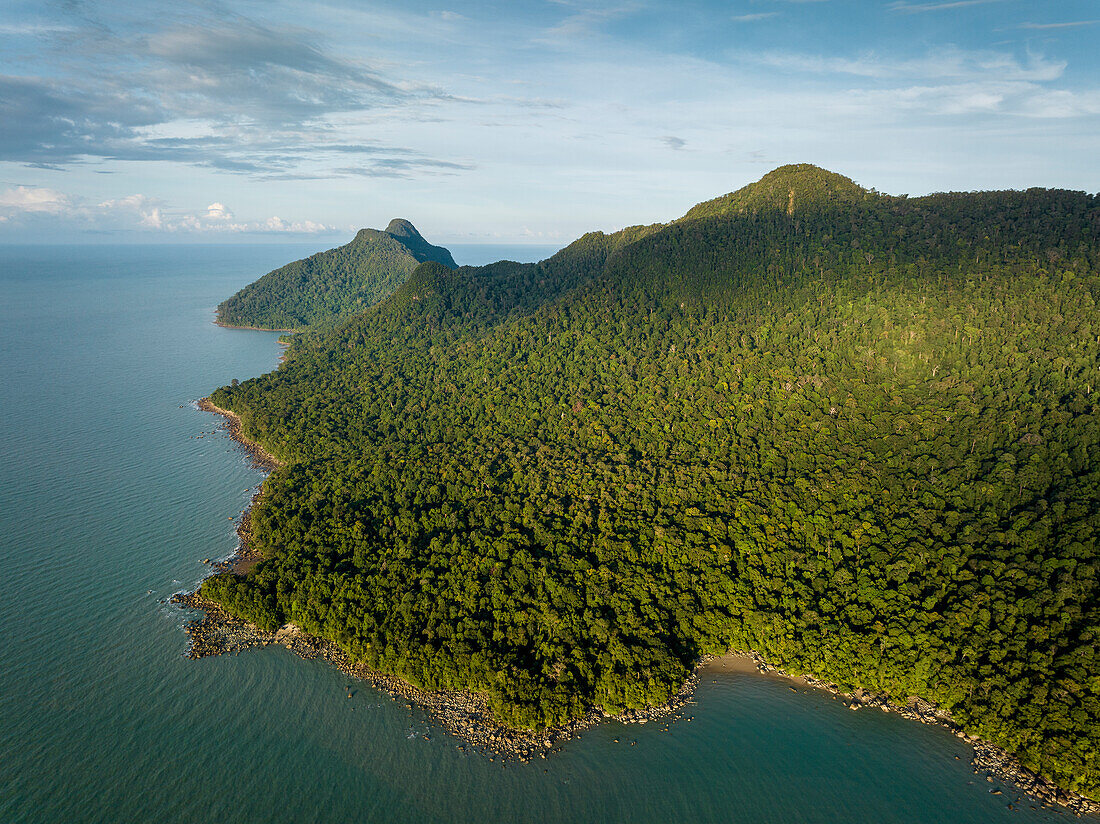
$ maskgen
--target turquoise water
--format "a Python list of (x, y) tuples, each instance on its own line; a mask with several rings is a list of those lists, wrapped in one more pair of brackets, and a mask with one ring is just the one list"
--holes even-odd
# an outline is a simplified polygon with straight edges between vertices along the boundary
[[(163, 603), (173, 592), (193, 587), (206, 572), (202, 558), (227, 556), (234, 548), (233, 522), (262, 478), (191, 401), (235, 377), (241, 379), (273, 369), (279, 353), (276, 334), (221, 329), (211, 324), (214, 304), (272, 267), (316, 249), (284, 246), (0, 248), (0, 398), (3, 410), (0, 460), (0, 786), (0, 823), (19, 822), (623, 822), (1024, 822), (1070, 820), (1059, 812), (1006, 809), (1016, 795), (991, 796), (989, 783), (972, 775), (966, 750), (949, 734), (877, 712), (850, 712), (825, 694), (793, 692), (780, 680), (732, 674), (704, 678), (689, 720), (627, 728), (612, 722), (590, 731), (544, 762), (506, 766), (461, 751), (418, 712), (362, 686), (347, 700), (345, 676), (274, 647), (231, 657), (187, 661), (182, 612)], [(492, 254), (480, 247), (457, 260), (472, 263)], [(501, 249), (497, 257), (522, 257), (524, 249)]]

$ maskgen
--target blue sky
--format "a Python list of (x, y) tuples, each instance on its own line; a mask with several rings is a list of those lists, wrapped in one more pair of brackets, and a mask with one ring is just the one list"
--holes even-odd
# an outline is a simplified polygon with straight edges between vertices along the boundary
[(783, 162), (814, 162), (889, 194), (1038, 186), (1100, 191), (1100, 3), (1095, 0), (747, 0), (667, 3), (642, 0), (507, 2), (329, 2), (6, 0), (0, 8), (0, 242), (95, 240), (197, 242), (269, 239), (343, 241), (359, 226), (383, 227), (393, 215), (409, 218), (432, 241), (565, 243), (586, 231), (673, 219), (699, 201), (739, 188)]

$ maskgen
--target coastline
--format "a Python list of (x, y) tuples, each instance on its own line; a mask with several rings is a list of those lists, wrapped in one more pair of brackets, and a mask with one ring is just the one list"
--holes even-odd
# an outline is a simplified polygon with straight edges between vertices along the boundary
[[(259, 444), (246, 438), (241, 431), (242, 423), (239, 416), (212, 403), (209, 398), (202, 398), (197, 403), (198, 409), (222, 416), (225, 420), (224, 426), (230, 438), (242, 448), (254, 467), (263, 471), (267, 474), (283, 465), (283, 462), (263, 449)], [(262, 558), (252, 547), (251, 517), (253, 509), (264, 493), (262, 482), (259, 490), (253, 494), (237, 525), (238, 547), (234, 555), (226, 561), (211, 564), (215, 573), (231, 571), (238, 575), (246, 575)], [(176, 603), (174, 595), (172, 602)]]
[(851, 693), (843, 692), (837, 685), (806, 674), (790, 673), (767, 662), (761, 654), (751, 651), (735, 651), (704, 661), (695, 672), (717, 671), (749, 673), (778, 678), (790, 683), (793, 691), (798, 687), (824, 691), (844, 701), (849, 710), (874, 709), (897, 714), (906, 719), (946, 729), (974, 749), (971, 764), (975, 776), (982, 776), (990, 783), (1002, 783), (1002, 787), (991, 787), (990, 794), (1007, 796), (1013, 790), (1022, 797), (1015, 799), (1016, 804), (1024, 803), (1024, 798), (1048, 806), (1058, 806), (1077, 815), (1100, 815), (1100, 802), (1066, 789), (1024, 767), (1016, 757), (1002, 748), (962, 730), (953, 720), (950, 713), (919, 697), (910, 696), (906, 704), (900, 704), (885, 695), (859, 689)]
[(382, 673), (352, 659), (334, 643), (308, 635), (291, 623), (269, 633), (234, 617), (197, 593), (173, 596), (172, 602), (181, 607), (205, 612), (203, 617), (184, 625), (190, 641), (187, 657), (194, 659), (223, 654), (237, 654), (245, 650), (277, 644), (306, 659), (323, 659), (350, 678), (356, 679), (426, 712), (440, 727), (463, 742), (459, 745), (489, 757), (528, 761), (555, 751), (558, 746), (606, 720), (640, 724), (682, 718), (702, 677), (711, 674), (739, 674), (783, 679), (792, 687), (825, 691), (842, 700), (852, 711), (863, 709), (895, 713), (906, 719), (945, 728), (973, 749), (971, 764), (974, 775), (984, 777), (991, 785), (990, 794), (1005, 796), (1010, 807), (1029, 802), (1060, 807), (1079, 816), (1100, 814), (1100, 803), (1064, 789), (1024, 768), (1012, 754), (961, 730), (946, 711), (913, 696), (905, 706), (864, 690), (842, 693), (837, 686), (806, 675), (790, 674), (769, 664), (755, 651), (734, 651), (701, 659), (675, 696), (664, 704), (615, 716), (594, 708), (568, 724), (542, 731), (515, 729), (497, 723), (484, 697), (472, 691), (423, 690), (394, 675)]
[[(971, 763), (974, 774), (1004, 785), (1004, 789), (990, 788), (990, 794), (1000, 795), (1009, 789), (1044, 805), (1056, 805), (1078, 815), (1100, 815), (1100, 802), (1063, 788), (1024, 767), (1012, 753), (965, 732), (954, 722), (949, 712), (912, 695), (905, 705), (862, 689), (846, 694), (836, 685), (805, 674), (791, 674), (769, 663), (756, 651), (731, 650), (721, 656), (704, 656), (668, 703), (614, 716), (596, 708), (564, 725), (538, 732), (507, 727), (496, 721), (483, 695), (469, 691), (423, 690), (396, 676), (376, 671), (352, 659), (332, 642), (310, 636), (291, 623), (269, 633), (230, 615), (218, 606), (195, 592), (175, 595), (169, 601), (183, 608), (203, 611), (203, 617), (184, 625), (189, 639), (188, 659), (238, 652), (277, 643), (306, 659), (321, 658), (349, 676), (425, 710), (431, 718), (473, 750), (492, 757), (513, 758), (525, 762), (553, 751), (555, 746), (608, 719), (642, 724), (668, 717), (680, 718), (682, 709), (691, 703), (701, 675), (710, 672), (749, 674), (776, 677), (802, 687), (823, 690), (845, 701), (850, 710), (871, 709), (896, 713), (906, 719), (941, 727), (974, 748)], [(284, 463), (242, 434), (240, 417), (204, 398), (197, 403), (200, 409), (225, 417), (228, 435), (244, 449), (256, 467), (270, 472)], [(239, 550), (228, 561), (214, 565), (215, 571), (245, 575), (261, 558), (251, 547), (251, 510), (263, 493), (262, 484), (238, 524)]]
[[(262, 327), (239, 325), (224, 323), (219, 320), (214, 320), (213, 324), (221, 328), (230, 329), (254, 331), (265, 331), (278, 332), (286, 334), (297, 334), (303, 330), (297, 329), (278, 329)], [(277, 361), (277, 368), (286, 361), (291, 343), (280, 339), (278, 344), (284, 348)]]
[(301, 330), (298, 329), (271, 328), (241, 325), (229, 324), (217, 320), (213, 321), (216, 326), (227, 329), (233, 329), (257, 331), (268, 331), (295, 334)]
[(220, 415), (226, 419), (227, 432), (230, 438), (241, 446), (252, 461), (255, 467), (269, 472), (284, 465), (283, 462), (268, 452), (261, 446), (243, 435), (241, 419), (237, 414), (219, 407), (212, 403), (209, 398), (205, 397), (197, 401), (197, 405), (200, 410)]
[(697, 674), (690, 677), (672, 699), (661, 706), (632, 711), (616, 716), (594, 709), (564, 725), (541, 731), (510, 728), (496, 721), (486, 699), (476, 692), (461, 690), (423, 690), (397, 676), (374, 670), (352, 659), (334, 643), (308, 635), (290, 623), (273, 632), (265, 632), (242, 620), (232, 617), (218, 605), (195, 593), (174, 595), (170, 601), (184, 608), (204, 611), (204, 617), (184, 625), (191, 644), (186, 657), (194, 659), (223, 654), (237, 654), (248, 649), (278, 644), (305, 659), (323, 659), (348, 676), (389, 694), (391, 698), (422, 709), (439, 725), (462, 742), (459, 746), (492, 758), (510, 759), (527, 762), (537, 757), (545, 758), (554, 747), (607, 719), (642, 724), (672, 716), (689, 704), (698, 681)]

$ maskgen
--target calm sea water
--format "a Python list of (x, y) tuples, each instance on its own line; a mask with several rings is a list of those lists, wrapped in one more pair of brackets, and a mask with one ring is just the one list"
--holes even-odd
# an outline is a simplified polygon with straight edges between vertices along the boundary
[[(736, 674), (704, 678), (691, 721), (628, 728), (611, 722), (583, 735), (548, 760), (508, 767), (462, 751), (421, 714), (363, 686), (348, 700), (346, 677), (275, 647), (231, 657), (186, 660), (185, 614), (163, 603), (173, 592), (193, 587), (207, 571), (200, 559), (228, 556), (234, 548), (233, 522), (262, 478), (216, 428), (218, 421), (189, 404), (220, 384), (273, 369), (279, 352), (275, 334), (221, 329), (211, 324), (214, 304), (263, 273), (314, 248), (281, 246), (0, 248), (0, 466), (0, 822), (582, 822), (1032, 822), (1070, 819), (1057, 812), (1006, 809), (1016, 794), (993, 796), (988, 783), (972, 775), (966, 750), (948, 733), (875, 712), (852, 713), (822, 693), (794, 693), (781, 681)], [(552, 248), (455, 248), (459, 262), (544, 258)]]

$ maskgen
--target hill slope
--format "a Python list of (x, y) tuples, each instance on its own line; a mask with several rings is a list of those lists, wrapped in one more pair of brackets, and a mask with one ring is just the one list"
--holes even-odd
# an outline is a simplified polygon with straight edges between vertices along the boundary
[(486, 693), (502, 720), (515, 725), (555, 725), (594, 704), (613, 712), (668, 699), (700, 654), (750, 647), (783, 666), (896, 697), (922, 696), (948, 709), (964, 728), (1018, 754), (1025, 765), (1079, 792), (1100, 793), (1100, 670), (1097, 659), (1100, 508), (1100, 199), (1077, 192), (1038, 190), (897, 198), (866, 192), (811, 167), (789, 168), (670, 224), (585, 236), (545, 262), (456, 269), (426, 262), (388, 299), (312, 342), (279, 371), (214, 393), (214, 402), (241, 415), (246, 433), (289, 463), (269, 477), (252, 525), (265, 559), (245, 578), (208, 578), (202, 592), (262, 626), (292, 621), (378, 667), (427, 687), (466, 687)]
[(689, 220), (726, 214), (782, 210), (792, 217), (797, 211), (816, 210), (833, 206), (850, 206), (866, 199), (883, 200), (882, 196), (874, 195), (856, 184), (851, 179), (809, 164), (796, 164), (778, 168), (767, 174), (762, 179), (735, 192), (699, 204), (689, 210), (681, 220)]
[(421, 262), (434, 261), (451, 268), (456, 265), (448, 250), (429, 244), (407, 220), (396, 218), (383, 231), (363, 228), (349, 244), (288, 264), (265, 275), (219, 305), (217, 311), (217, 322), (226, 325), (270, 329), (299, 330), (307, 327), (330, 326), (359, 312), (390, 294)]

